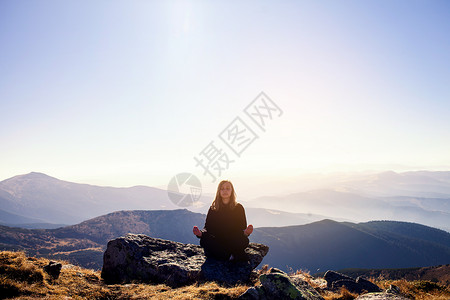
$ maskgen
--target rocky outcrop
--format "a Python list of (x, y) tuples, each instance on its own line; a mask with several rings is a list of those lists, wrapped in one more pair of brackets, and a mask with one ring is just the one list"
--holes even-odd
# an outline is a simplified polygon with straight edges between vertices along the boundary
[(205, 257), (202, 247), (198, 245), (181, 243), (163, 239), (155, 238), (140, 234), (129, 234), (124, 237), (117, 238), (108, 242), (107, 248), (104, 254), (102, 271), (101, 275), (106, 283), (126, 283), (134, 281), (141, 282), (166, 283), (171, 286), (182, 286), (198, 280), (213, 280), (228, 284), (234, 284), (240, 282), (248, 282), (257, 275), (254, 270), (261, 262), (270, 249), (264, 244), (250, 243), (245, 250), (248, 256), (249, 261), (221, 261)]
[(339, 281), (344, 280), (348, 280), (355, 281), (350, 277), (345, 275), (334, 271), (329, 270), (325, 273), (324, 278), (327, 283), (327, 288), (332, 289), (332, 287), (333, 283)]
[(262, 285), (249, 288), (246, 292), (240, 295), (238, 299), (245, 300), (258, 300), (281, 299), (319, 300), (324, 299), (319, 293), (306, 282), (301, 279), (299, 275), (289, 275), (282, 271), (276, 268), (271, 268), (269, 273), (260, 275), (259, 279)]
[(57, 279), (59, 276), (62, 268), (62, 264), (54, 261), (50, 261), (49, 264), (43, 267), (44, 271), (50, 275), (53, 279)]
[(327, 288), (333, 290), (338, 290), (343, 287), (344, 287), (349, 291), (353, 293), (357, 293), (359, 294), (364, 292), (381, 292), (381, 290), (378, 286), (373, 283), (362, 277), (358, 277), (356, 280), (350, 277), (340, 273), (330, 270), (325, 273), (324, 278), (327, 282)]

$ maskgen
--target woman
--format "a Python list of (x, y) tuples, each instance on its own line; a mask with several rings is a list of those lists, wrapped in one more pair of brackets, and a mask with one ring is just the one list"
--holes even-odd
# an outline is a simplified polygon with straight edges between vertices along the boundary
[(216, 194), (215, 199), (209, 209), (207, 215), (204, 228), (201, 230), (195, 225), (192, 232), (200, 239), (200, 244), (203, 248), (206, 256), (222, 260), (243, 261), (248, 259), (244, 249), (248, 246), (249, 242), (248, 236), (253, 232), (253, 226), (247, 224), (244, 207), (240, 203), (236, 202), (236, 194), (233, 185), (229, 180), (224, 180), (219, 183)]

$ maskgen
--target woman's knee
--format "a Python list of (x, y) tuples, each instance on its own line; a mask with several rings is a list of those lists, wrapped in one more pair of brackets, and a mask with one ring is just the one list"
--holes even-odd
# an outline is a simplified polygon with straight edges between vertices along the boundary
[(204, 248), (210, 248), (208, 249), (220, 247), (221, 242), (220, 241), (218, 238), (213, 235), (207, 234), (206, 235), (202, 235), (202, 236), (200, 239), (200, 245)]
[(227, 242), (227, 248), (231, 251), (233, 252), (240, 251), (244, 250), (249, 244), (249, 240), (248, 237), (244, 236), (236, 236), (232, 239), (229, 239)]

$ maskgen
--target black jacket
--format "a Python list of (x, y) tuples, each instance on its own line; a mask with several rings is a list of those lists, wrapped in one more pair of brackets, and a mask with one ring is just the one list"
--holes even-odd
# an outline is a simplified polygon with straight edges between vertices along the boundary
[[(243, 230), (247, 229), (247, 224), (245, 212), (244, 207), (238, 202), (236, 206), (233, 210), (228, 206), (224, 206), (218, 211), (212, 210), (210, 206), (206, 219), (204, 229), (201, 229), (202, 235), (206, 233), (213, 235), (218, 238), (225, 238), (236, 235), (243, 234)], [(202, 237), (196, 236), (200, 239)]]

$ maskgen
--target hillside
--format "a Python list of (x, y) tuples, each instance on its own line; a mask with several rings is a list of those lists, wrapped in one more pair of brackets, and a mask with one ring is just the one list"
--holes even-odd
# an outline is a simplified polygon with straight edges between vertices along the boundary
[(94, 218), (76, 225), (67, 226), (62, 228), (46, 230), (42, 229), (28, 229), (0, 226), (0, 250), (24, 250), (31, 255), (44, 256), (70, 260), (72, 262), (89, 268), (100, 269), (102, 265), (103, 253), (109, 240), (130, 233), (140, 233), (155, 237), (163, 238), (185, 243), (198, 243), (198, 239), (191, 233), (193, 225), (203, 226), (205, 219), (204, 215), (191, 212), (185, 209), (172, 210), (134, 211), (121, 211)]
[(327, 269), (360, 268), (399, 268), (429, 266), (447, 264), (450, 260), (450, 234), (441, 230), (413, 223), (386, 221), (377, 221), (357, 224), (345, 222), (337, 222), (329, 220), (322, 221), (300, 226), (274, 227), (257, 228), (253, 234), (253, 239), (270, 246), (269, 254), (265, 257), (265, 261), (280, 268), (307, 269), (314, 273)]
[[(247, 220), (248, 220), (257, 227), (278, 227), (296, 225), (302, 225), (329, 218), (329, 217), (322, 215), (307, 213), (297, 213), (284, 211), (280, 210), (263, 208), (253, 207), (246, 207), (245, 209)], [(333, 220), (340, 221), (344, 221), (348, 219), (333, 218)]]
[[(359, 276), (365, 276), (368, 278), (382, 278), (386, 280), (405, 280), (409, 281), (420, 280), (427, 280), (432, 282), (436, 282), (446, 286), (450, 286), (450, 264), (446, 264), (448, 265), (444, 265), (429, 267), (412, 268), (390, 269), (347, 269), (339, 270), (339, 272), (345, 274), (350, 277), (355, 278)], [(325, 272), (314, 274), (317, 276), (323, 276)]]
[[(166, 190), (143, 186), (137, 186), (126, 188), (105, 187), (68, 182), (40, 173), (33, 172), (28, 174), (13, 177), (0, 182), (0, 206), (4, 211), (33, 219), (38, 219), (42, 222), (64, 224), (75, 224), (88, 219), (114, 211), (128, 209), (175, 209), (180, 207), (174, 205), (168, 198)], [(26, 221), (22, 223), (32, 223)]]
[(8, 212), (0, 209), (0, 225), (20, 227), (22, 228), (45, 229), (49, 229), (62, 227), (67, 225), (61, 224), (47, 223), (39, 219), (30, 218)]
[[(249, 241), (266, 244), (271, 248), (263, 262), (287, 271), (291, 268), (296, 269), (306, 269), (314, 273), (327, 269), (360, 268), (393, 268), (420, 267), (447, 264), (450, 260), (450, 234), (440, 230), (412, 223), (382, 221), (356, 224), (347, 222), (336, 222), (329, 219), (305, 225), (278, 227), (256, 227)], [(107, 243), (110, 239), (130, 233), (141, 233), (151, 236), (186, 243), (200, 244), (192, 232), (193, 225), (203, 227), (206, 215), (198, 213), (194, 213), (186, 209), (177, 210), (121, 211), (102, 216), (74, 225), (56, 229), (47, 229), (33, 230), (0, 226), (0, 250), (23, 250), (32, 255), (43, 256), (64, 259), (83, 266), (96, 269), (101, 268), (103, 253)]]
[(11, 213), (6, 211), (2, 209), (0, 209), (0, 224), (12, 224), (14, 225), (32, 223), (42, 223), (43, 221), (38, 219), (25, 217), (20, 215)]

